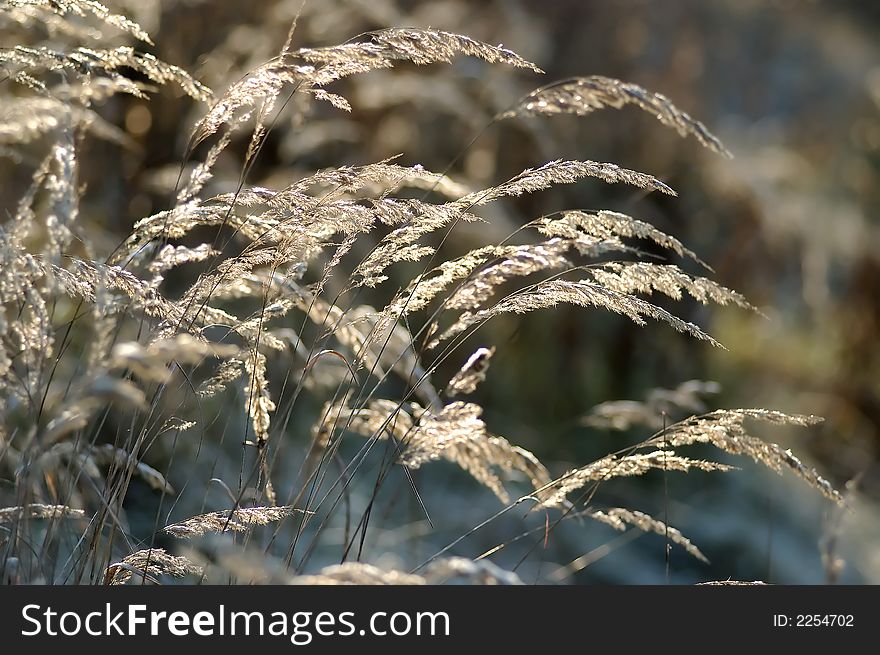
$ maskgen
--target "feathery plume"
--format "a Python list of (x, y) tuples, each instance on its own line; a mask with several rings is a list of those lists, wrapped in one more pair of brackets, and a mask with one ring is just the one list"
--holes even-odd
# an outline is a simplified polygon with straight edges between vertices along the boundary
[(571, 210), (561, 212), (558, 218), (551, 216), (543, 217), (533, 222), (540, 233), (550, 237), (562, 237), (574, 239), (584, 233), (600, 240), (610, 240), (615, 237), (636, 238), (650, 241), (682, 257), (689, 258), (709, 268), (695, 253), (685, 247), (680, 241), (661, 231), (650, 224), (617, 212), (602, 210), (595, 213)]
[(703, 305), (711, 301), (722, 306), (733, 304), (746, 309), (756, 310), (742, 295), (703, 277), (692, 277), (685, 273), (675, 265), (664, 265), (645, 262), (611, 262), (589, 269), (589, 273), (597, 282), (606, 288), (625, 294), (640, 293), (650, 295), (655, 291), (677, 300), (681, 299), (684, 290)]
[(201, 576), (204, 569), (183, 556), (175, 556), (168, 553), (163, 548), (152, 548), (137, 551), (128, 555), (119, 562), (110, 564), (105, 571), (105, 579), (111, 585), (121, 585), (127, 583), (132, 577), (136, 573), (144, 577), (149, 576), (170, 575), (177, 578), (183, 578), (187, 575)]
[(161, 84), (172, 83), (196, 100), (207, 101), (212, 95), (210, 89), (194, 79), (182, 69), (162, 61), (150, 54), (138, 52), (131, 47), (123, 46), (112, 49), (93, 49), (81, 47), (68, 51), (55, 50), (45, 47), (16, 46), (12, 49), (0, 50), (0, 64), (14, 70), (18, 66), (25, 70), (16, 72), (66, 70), (81, 74), (117, 72), (127, 67), (141, 73), (154, 83)]
[(843, 496), (833, 486), (814, 469), (806, 466), (790, 451), (780, 446), (749, 435), (744, 424), (746, 418), (777, 425), (814, 426), (824, 419), (810, 415), (793, 415), (765, 409), (734, 409), (730, 410), (719, 410), (700, 416), (691, 417), (673, 425), (644, 443), (643, 447), (656, 447), (660, 445), (675, 447), (697, 443), (706, 443), (731, 454), (746, 456), (780, 474), (784, 471), (790, 471), (819, 491), (827, 498), (839, 504), (843, 504)]
[(245, 390), (247, 397), (247, 411), (251, 418), (255, 438), (255, 442), (258, 447), (264, 446), (268, 440), (271, 414), (276, 408), (275, 404), (272, 400), (268, 390), (268, 382), (266, 378), (266, 355), (254, 350), (244, 362), (244, 367), (248, 377), (248, 383)]
[(194, 516), (186, 520), (166, 526), (162, 530), (172, 536), (183, 539), (199, 536), (212, 532), (222, 532), (226, 531), (245, 532), (254, 526), (260, 526), (282, 520), (296, 513), (304, 512), (291, 506), (273, 506), (271, 507), (262, 507), (242, 508), (234, 510), (226, 510)]
[(471, 584), (494, 585), (520, 585), (524, 584), (520, 577), (513, 571), (506, 571), (490, 561), (484, 559), (475, 561), (462, 557), (449, 557), (435, 560), (423, 568), (423, 576), (428, 584), (441, 584), (450, 580), (460, 580)]
[(680, 545), (690, 554), (708, 565), (709, 561), (699, 549), (677, 529), (642, 512), (630, 510), (623, 508), (612, 508), (604, 511), (592, 511), (587, 513), (589, 517), (607, 524), (620, 531), (625, 530), (627, 525), (631, 525), (645, 532), (653, 532), (669, 539), (673, 543)]
[(80, 17), (92, 15), (104, 23), (129, 34), (142, 41), (154, 45), (149, 35), (140, 25), (124, 16), (112, 13), (106, 6), (93, 0), (4, 0), (0, 5), (0, 9), (6, 11), (12, 9), (21, 9), (32, 10), (37, 14), (53, 12), (62, 17), (73, 15)]
[(530, 70), (536, 73), (544, 73), (534, 64), (527, 61), (512, 51), (501, 46), (493, 46), (462, 35), (438, 30), (407, 28), (389, 28), (369, 33), (370, 41), (362, 42), (352, 42), (324, 48), (305, 48), (294, 51), (295, 55), (311, 63), (323, 64), (331, 68), (317, 83), (322, 84), (328, 82), (329, 73), (342, 76), (341, 72), (334, 70), (334, 65), (344, 71), (354, 64), (359, 64), (366, 70), (391, 67), (394, 61), (405, 60), (421, 65), (440, 62), (451, 63), (455, 55), (462, 54), (481, 59), (489, 63), (501, 63)]
[(129, 147), (132, 143), (124, 132), (101, 118), (92, 110), (74, 105), (69, 102), (52, 97), (23, 97), (19, 98), (6, 98), (0, 109), (0, 144), (24, 144), (29, 143), (49, 133), (58, 132), (62, 133), (75, 128), (85, 128), (95, 137)]
[(659, 450), (648, 453), (640, 453), (620, 457), (612, 455), (600, 459), (586, 466), (568, 472), (548, 485), (546, 489), (541, 490), (541, 503), (534, 508), (562, 507), (568, 494), (582, 488), (592, 482), (602, 482), (612, 478), (642, 475), (653, 469), (687, 472), (691, 469), (707, 471), (728, 471), (734, 468), (725, 464), (677, 456), (672, 450)]
[(42, 519), (67, 518), (73, 519), (80, 518), (84, 518), (85, 514), (84, 510), (69, 507), (65, 505), (51, 505), (34, 503), (26, 506), (20, 506), (0, 508), (0, 523), (8, 523), (20, 520), (24, 518)]
[(244, 362), (236, 358), (231, 358), (221, 363), (216, 372), (212, 377), (205, 380), (199, 385), (196, 391), (197, 395), (204, 398), (216, 395), (226, 389), (229, 383), (233, 382), (239, 378), (244, 372)]
[(545, 189), (555, 184), (572, 184), (586, 177), (594, 177), (609, 183), (624, 183), (640, 188), (659, 191), (668, 195), (678, 195), (669, 186), (649, 175), (621, 167), (612, 163), (570, 160), (554, 160), (535, 168), (528, 168), (506, 182), (482, 191), (477, 191), (461, 198), (457, 203), (466, 206), (483, 205), (502, 197), (517, 196)]
[(454, 282), (466, 278), (479, 266), (488, 260), (496, 251), (496, 246), (487, 246), (472, 251), (461, 257), (444, 262), (425, 274), (417, 276), (385, 309), (390, 313), (396, 315), (403, 315), (423, 309)]
[(295, 576), (290, 580), (290, 584), (297, 585), (423, 585), (427, 583), (422, 576), (395, 571), (387, 571), (370, 564), (358, 562), (347, 562), (342, 564), (328, 566), (320, 570), (317, 574)]
[(450, 396), (472, 394), (478, 385), (485, 380), (491, 358), (496, 350), (494, 346), (490, 348), (480, 347), (468, 359), (462, 367), (451, 379), (446, 388), (446, 393)]
[(663, 124), (673, 128), (682, 136), (692, 135), (704, 146), (727, 157), (732, 157), (718, 139), (701, 123), (675, 107), (666, 96), (648, 91), (640, 86), (601, 76), (574, 78), (553, 83), (537, 89), (520, 100), (514, 108), (498, 115), (497, 120), (523, 116), (566, 114), (584, 115), (605, 107), (621, 108), (630, 103), (653, 115)]
[(521, 314), (556, 306), (563, 303), (584, 307), (600, 307), (625, 316), (638, 325), (645, 325), (644, 316), (667, 323), (678, 331), (708, 342), (716, 346), (720, 344), (694, 324), (687, 322), (656, 306), (627, 293), (620, 292), (586, 280), (576, 282), (554, 279), (542, 281), (528, 288), (517, 291), (507, 296), (491, 307), (474, 312), (464, 311), (455, 322), (428, 344), (428, 348), (435, 348), (443, 341), (500, 314), (513, 313)]
[(393, 438), (399, 445), (398, 463), (415, 470), (428, 462), (441, 459), (451, 462), (471, 474), (479, 483), (488, 488), (504, 503), (509, 502), (509, 496), (501, 480), (495, 472), (496, 468), (506, 474), (524, 474), (535, 490), (548, 485), (551, 479), (546, 469), (531, 452), (511, 444), (502, 437), (490, 435), (481, 417), (482, 409), (479, 405), (458, 401), (448, 404), (439, 411), (426, 410), (411, 402), (405, 410), (399, 403), (387, 400), (371, 400), (364, 409), (350, 409), (344, 399), (325, 412), (324, 416), (333, 416), (336, 424), (345, 426), (349, 431), (371, 438), (385, 439)]
[(385, 570), (369, 564), (358, 562), (348, 562), (323, 568), (317, 574), (296, 576), (290, 580), (290, 584), (301, 585), (409, 585), (442, 584), (454, 580), (472, 584), (495, 585), (523, 585), (522, 581), (516, 573), (504, 570), (488, 560), (475, 561), (462, 557), (449, 557), (435, 560), (424, 567), (421, 575), (392, 570)]

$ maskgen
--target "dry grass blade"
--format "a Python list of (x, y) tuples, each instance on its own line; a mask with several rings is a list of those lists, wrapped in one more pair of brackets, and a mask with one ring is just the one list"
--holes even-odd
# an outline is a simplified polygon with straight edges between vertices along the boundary
[(117, 563), (110, 564), (106, 569), (105, 578), (110, 585), (122, 585), (129, 581), (136, 572), (144, 577), (148, 575), (157, 576), (165, 574), (178, 578), (182, 578), (190, 574), (198, 576), (203, 575), (203, 569), (185, 557), (171, 555), (161, 548), (152, 548), (138, 551), (130, 554)]
[(183, 521), (163, 527), (163, 531), (175, 537), (183, 539), (199, 536), (209, 533), (230, 531), (237, 532), (245, 532), (255, 526), (260, 526), (282, 520), (296, 513), (308, 513), (290, 506), (272, 506), (264, 507), (241, 508), (236, 510), (225, 510), (195, 516)]
[(612, 527), (621, 531), (625, 530), (627, 525), (631, 525), (645, 532), (653, 532), (668, 538), (672, 542), (681, 546), (690, 554), (708, 565), (709, 561), (697, 547), (678, 530), (644, 513), (623, 508), (612, 508), (604, 511), (591, 511), (587, 515)]
[(640, 86), (601, 76), (589, 76), (560, 81), (537, 89), (521, 99), (513, 109), (498, 115), (498, 119), (526, 116), (565, 114), (585, 115), (603, 107), (620, 108), (628, 104), (634, 105), (653, 115), (663, 124), (673, 128), (682, 136), (692, 135), (704, 146), (727, 157), (731, 156), (720, 141), (701, 123), (675, 107), (666, 96), (648, 91)]

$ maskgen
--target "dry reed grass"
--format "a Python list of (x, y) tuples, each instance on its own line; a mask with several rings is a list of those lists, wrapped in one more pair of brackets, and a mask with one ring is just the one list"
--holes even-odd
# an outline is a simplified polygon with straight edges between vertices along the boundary
[[(0, 510), (0, 522), (11, 526), (0, 540), (0, 569), (15, 559), (20, 580), (116, 584), (203, 573), (191, 560), (130, 539), (123, 503), (137, 474), (159, 495), (177, 494), (162, 473), (142, 460), (163, 434), (184, 441), (206, 423), (198, 404), (236, 388), (244, 422), (227, 421), (245, 450), (238, 488), (225, 485), (232, 505), (173, 522), (157, 514), (154, 534), (193, 539), (211, 532), (237, 532), (245, 545), (256, 527), (290, 522), (294, 532), (284, 564), (293, 583), (422, 584), (457, 578), (480, 583), (518, 583), (520, 578), (480, 558), (435, 559), (416, 573), (390, 572), (355, 561), (309, 573), (291, 560), (295, 549), (316, 547), (300, 543), (313, 521), (324, 525), (348, 496), (351, 477), (377, 443), (387, 446), (376, 490), (397, 463), (410, 472), (442, 459), (464, 470), (510, 508), (528, 498), (539, 508), (567, 514), (610, 478), (664, 471), (729, 471), (727, 464), (679, 456), (670, 449), (703, 443), (797, 476), (835, 502), (842, 499), (830, 483), (784, 448), (746, 433), (745, 420), (811, 426), (817, 419), (763, 410), (718, 410), (676, 422), (624, 453), (610, 455), (555, 478), (534, 454), (489, 431), (480, 404), (453, 399), (492, 382), (488, 364), (496, 347), (480, 347), (445, 384), (431, 381), (447, 358), (463, 358), (457, 347), (483, 324), (502, 314), (523, 314), (566, 304), (612, 311), (642, 326), (650, 318), (712, 345), (721, 345), (704, 330), (645, 298), (653, 295), (754, 309), (740, 294), (673, 264), (639, 260), (638, 241), (649, 241), (676, 257), (703, 262), (679, 240), (640, 220), (616, 212), (571, 210), (533, 220), (537, 243), (482, 245), (459, 257), (444, 258), (435, 240), (462, 222), (480, 223), (480, 208), (493, 202), (591, 178), (674, 196), (673, 189), (652, 175), (597, 161), (552, 160), (478, 191), (443, 174), (387, 161), (317, 171), (278, 189), (250, 186), (245, 177), (289, 97), (326, 101), (339, 110), (354, 111), (348, 100), (323, 88), (344, 78), (404, 64), (447, 63), (462, 55), (538, 73), (541, 69), (507, 49), (438, 30), (384, 29), (334, 47), (293, 49), (289, 40), (276, 57), (217, 95), (178, 67), (131, 47), (20, 45), (0, 50), (4, 100), (0, 138), (5, 148), (44, 147), (30, 184), (0, 229), (0, 468), (14, 479), (14, 506)], [(78, 174), (80, 142), (91, 136), (125, 144), (124, 134), (96, 114), (99, 103), (120, 93), (147, 98), (154, 85), (171, 85), (207, 106), (189, 136), (188, 158), (200, 143), (214, 139), (203, 159), (182, 179), (173, 206), (139, 220), (118, 248), (101, 252), (78, 226), (84, 208)], [(728, 154), (716, 137), (663, 96), (614, 79), (587, 77), (544, 86), (496, 118), (500, 120), (636, 105), (717, 153)], [(92, 20), (149, 44), (151, 38), (139, 25), (90, 0), (0, 2), (0, 18), (25, 30), (35, 23), (56, 26)], [(298, 486), (279, 490), (273, 484), (286, 423), (302, 393), (318, 388), (325, 394)], [(626, 525), (662, 534), (701, 560), (705, 555), (676, 529), (635, 509), (591, 509), (587, 516), (622, 530)], [(660, 401), (688, 409), (702, 388), (684, 388), (648, 406), (605, 406), (592, 415), (617, 425), (656, 424)], [(235, 133), (250, 131), (239, 186), (213, 196), (205, 192)], [(421, 267), (380, 309), (358, 302), (362, 290), (385, 284), (403, 263)], [(351, 433), (367, 439), (358, 457), (340, 464), (340, 443)], [(68, 530), (77, 543), (51, 567), (40, 559), (58, 551), (51, 541)], [(274, 359), (288, 355), (299, 363), (282, 385), (271, 380)], [(180, 292), (166, 285), (166, 278), (187, 267), (199, 267), (196, 279)], [(102, 427), (110, 416), (129, 424), (124, 436), (108, 443)], [(199, 401), (167, 416), (164, 401), (175, 394)], [(369, 510), (347, 538), (346, 558), (359, 530), (366, 537)], [(509, 480), (526, 481), (526, 496), (511, 500)], [(33, 523), (78, 518), (42, 532)], [(329, 292), (331, 275), (345, 281), (340, 293)], [(421, 198), (397, 194), (403, 189), (420, 190)], [(216, 236), (194, 244), (207, 229)], [(404, 390), (386, 399), (386, 389)]]

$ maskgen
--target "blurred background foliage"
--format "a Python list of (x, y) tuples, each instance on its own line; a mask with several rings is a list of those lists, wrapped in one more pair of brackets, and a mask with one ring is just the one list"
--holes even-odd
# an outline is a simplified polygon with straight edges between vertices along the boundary
[[(403, 67), (350, 78), (333, 89), (351, 100), (352, 115), (296, 97), (286, 106), (248, 177), (249, 184), (282, 187), (315, 168), (372, 162), (400, 154), (400, 164), (419, 164), (479, 188), (556, 157), (609, 161), (658, 176), (679, 192), (677, 199), (589, 181), (495, 204), (482, 213), (489, 223), (457, 228), (442, 254), (458, 255), (474, 245), (505, 238), (530, 219), (563, 208), (614, 209), (644, 220), (677, 237), (715, 269), (714, 280), (743, 293), (764, 315), (685, 303), (674, 305), (676, 313), (704, 327), (728, 349), (714, 349), (657, 324), (641, 330), (622, 318), (571, 308), (494, 319), (439, 370), (438, 379), (447, 379), (478, 345), (498, 346), (487, 381), (476, 393), (490, 429), (535, 452), (557, 474), (647, 436), (643, 428), (616, 433), (583, 424), (592, 406), (609, 400), (645, 398), (652, 388), (673, 388), (690, 378), (717, 381), (721, 392), (705, 397), (706, 408), (763, 407), (827, 417), (819, 429), (766, 433), (816, 464), (838, 487), (854, 479), (850, 513), (840, 517), (799, 481), (775, 476), (745, 460), (734, 474), (671, 474), (613, 481), (600, 491), (603, 503), (647, 511), (681, 529), (713, 560), (708, 567), (675, 550), (667, 567), (662, 536), (615, 533), (602, 525), (567, 520), (544, 541), (543, 519), (512, 513), (464, 540), (455, 551), (473, 556), (532, 531), (495, 555), (499, 565), (511, 567), (530, 554), (519, 571), (527, 582), (690, 582), (730, 577), (784, 583), (819, 583), (834, 578), (821, 554), (831, 539), (833, 555), (846, 561), (839, 581), (880, 583), (878, 499), (880, 495), (880, 224), (880, 13), (873, 3), (794, 0), (679, 0), (661, 3), (635, 0), (338, 0), (230, 2), (223, 0), (119, 0), (107, 4), (135, 19), (154, 36), (156, 56), (184, 68), (218, 92), (278, 52), (296, 15), (295, 46), (330, 45), (384, 26), (434, 27), (505, 45), (548, 71), (545, 79), (460, 57), (453, 66)], [(80, 180), (86, 189), (81, 219), (98, 253), (109, 252), (137, 219), (170, 206), (191, 126), (204, 109), (166, 89), (146, 101), (115, 96), (103, 104), (100, 115), (127, 132), (129, 147), (92, 140), (83, 145)], [(383, 518), (365, 545), (374, 558), (410, 563), (425, 558), (498, 510), (494, 497), (451, 466), (436, 463), (414, 476), (435, 525), (429, 527), (403, 475), (392, 477), (380, 498)], [(666, 95), (719, 136), (735, 157), (724, 160), (634, 109), (490, 124), (492, 116), (538, 85), (569, 76), (595, 74), (620, 78)], [(179, 488), (238, 473), (237, 432), (246, 420), (241, 412), (216, 422), (200, 444), (156, 443), (146, 457)], [(318, 394), (307, 404), (298, 404), (287, 427), (275, 487), (295, 478), (322, 397)], [(221, 159), (209, 192), (225, 192), (238, 186), (246, 137)], [(0, 197), (8, 208), (29, 180), (29, 172), (6, 160)], [(147, 533), (156, 514), (148, 490), (133, 489), (129, 503), (135, 525), (141, 501)], [(380, 307), (395, 289), (393, 284), (365, 301)], [(276, 361), (272, 378), (281, 381), (290, 362)], [(185, 453), (202, 448), (196, 466)], [(331, 564), (339, 552), (314, 555)], [(34, 32), (34, 38), (66, 38)]]

